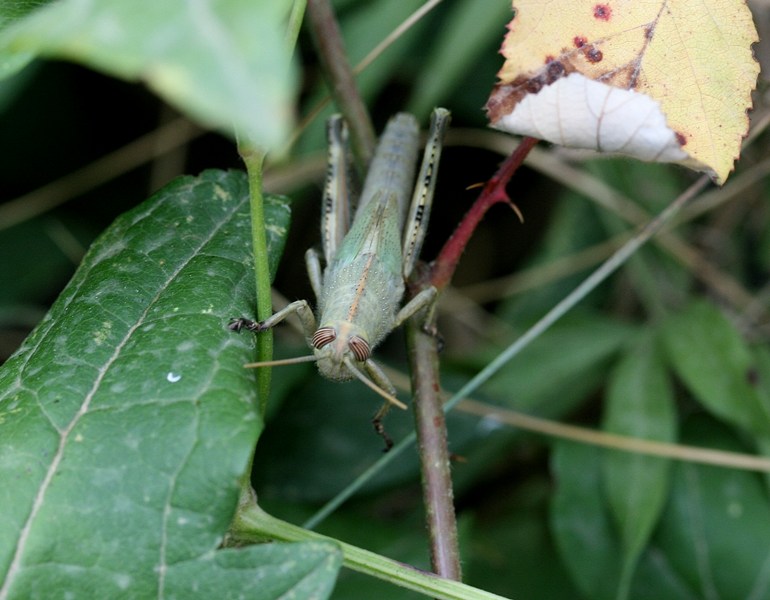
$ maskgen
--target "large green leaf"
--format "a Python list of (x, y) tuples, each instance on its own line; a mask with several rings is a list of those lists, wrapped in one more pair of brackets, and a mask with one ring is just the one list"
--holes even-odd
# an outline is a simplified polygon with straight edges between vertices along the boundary
[[(640, 343), (622, 359), (612, 373), (606, 400), (603, 429), (616, 434), (661, 441), (674, 441), (676, 428), (676, 414), (673, 391), (662, 359), (651, 336), (643, 336)], [(622, 542), (623, 560), (618, 598), (625, 597), (638, 560), (650, 537), (661, 512), (668, 493), (669, 483), (669, 460), (629, 452), (611, 451), (604, 456), (603, 469), (605, 492)]]
[[(235, 511), (241, 478), (263, 425), (256, 407), (254, 373), (240, 366), (253, 357), (253, 338), (234, 334), (225, 327), (230, 316), (250, 313), (254, 296), (247, 186), (243, 173), (210, 171), (197, 178), (181, 178), (118, 220), (95, 242), (69, 285), (44, 320), (0, 372), (0, 573), (4, 574), (0, 597), (29, 598), (71, 594), (96, 598), (205, 597), (235, 595), (244, 579), (262, 580), (264, 589), (273, 589), (272, 573), (287, 571), (297, 586), (308, 570), (294, 555), (281, 568), (261, 570), (260, 561), (266, 551), (254, 548), (215, 553)], [(284, 201), (268, 199), (269, 254), (275, 267), (287, 227), (289, 213)], [(327, 574), (337, 551), (316, 547), (315, 562)]]
[(0, 35), (0, 77), (9, 75), (30, 57), (37, 55), (75, 61), (127, 80), (141, 80), (165, 99), (203, 124), (228, 132), (233, 130), (265, 147), (271, 147), (283, 141), (289, 129), (293, 107), (294, 78), (290, 66), (290, 51), (285, 36), (289, 0), (203, 0), (196, 2), (180, 0), (62, 0), (35, 11), (20, 19)]

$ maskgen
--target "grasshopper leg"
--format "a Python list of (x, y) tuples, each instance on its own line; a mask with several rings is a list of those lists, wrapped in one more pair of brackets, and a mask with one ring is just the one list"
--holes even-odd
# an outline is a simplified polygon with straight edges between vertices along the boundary
[(259, 324), (258, 322), (248, 319), (244, 317), (240, 317), (231, 319), (228, 324), (228, 329), (237, 333), (245, 329), (251, 331), (257, 331)]
[(260, 322), (256, 322), (245, 318), (240, 318), (232, 319), (227, 327), (232, 331), (239, 332), (244, 329), (257, 333), (270, 329), (281, 322), (292, 314), (297, 314), (300, 319), (305, 337), (310, 345), (313, 336), (316, 330), (316, 319), (306, 300), (299, 300), (291, 303), (265, 320)]
[(450, 114), (446, 109), (436, 108), (431, 115), (431, 125), (409, 210), (403, 234), (403, 245), (402, 249), (404, 278), (408, 279), (419, 256), (426, 233), (436, 185), (437, 173), (443, 145), (443, 138), (450, 121)]
[(383, 420), (386, 415), (389, 411), (390, 407), (389, 403), (385, 402), (372, 419), (372, 424), (376, 433), (383, 439), (385, 446), (382, 453), (388, 453), (394, 444), (392, 439), (388, 434), (384, 427)]
[(400, 309), (395, 318), (393, 326), (394, 329), (402, 324), (408, 319), (431, 304), (437, 295), (437, 289), (432, 286), (421, 291), (405, 305)]
[(306, 268), (311, 286), (318, 302), (322, 296), (322, 283), (323, 279), (320, 258), (318, 251), (313, 248), (311, 248), (306, 251), (305, 256)]

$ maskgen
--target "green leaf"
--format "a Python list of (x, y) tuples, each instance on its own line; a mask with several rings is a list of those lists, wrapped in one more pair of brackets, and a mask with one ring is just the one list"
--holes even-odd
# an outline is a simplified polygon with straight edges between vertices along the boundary
[[(336, 544), (321, 542), (273, 543), (237, 550), (224, 550), (209, 554), (196, 561), (190, 561), (170, 570), (168, 586), (169, 596), (179, 598), (223, 599), (280, 600), (291, 598), (314, 600), (322, 600), (329, 597), (334, 587), (343, 556)], [(207, 574), (216, 569), (222, 573), (222, 578), (214, 579)]]
[[(673, 391), (662, 359), (651, 336), (645, 336), (638, 345), (621, 360), (611, 375), (605, 406), (603, 429), (612, 433), (651, 440), (674, 441), (676, 428), (676, 414)], [(626, 597), (637, 562), (651, 535), (666, 500), (669, 484), (669, 461), (636, 453), (609, 450), (603, 461), (604, 488), (621, 540), (623, 552), (623, 563), (618, 598)]]
[[(674, 471), (671, 498), (663, 517), (655, 540), (682, 578), (686, 579), (701, 598), (736, 598), (756, 600), (770, 597), (770, 504), (761, 478), (757, 473), (680, 462)], [(683, 430), (683, 443), (740, 452), (747, 451), (725, 427), (707, 418), (689, 420)]]
[[(226, 583), (235, 567), (259, 578), (258, 550), (249, 548), (220, 558), (216, 551), (233, 515), (243, 474), (263, 425), (256, 408), (254, 373), (240, 366), (253, 356), (253, 339), (227, 331), (227, 318), (249, 312), (254, 297), (247, 187), (243, 173), (210, 171), (197, 178), (186, 177), (173, 182), (142, 205), (120, 217), (92, 246), (78, 271), (43, 321), (0, 371), (0, 495), (0, 569), (3, 592), (10, 598), (51, 597), (51, 593), (103, 597), (154, 597), (163, 586), (168, 596), (195, 597), (185, 591), (190, 581), (178, 574), (192, 569), (210, 587)], [(285, 203), (272, 198), (267, 207), (272, 265), (276, 264), (287, 226), (288, 211)]]
[[(560, 441), (555, 444), (552, 461), (552, 466), (556, 480), (556, 489), (551, 508), (551, 528), (563, 561), (584, 597), (591, 600), (613, 600), (617, 598), (622, 565), (621, 544), (615, 533), (609, 508), (602, 493), (602, 451), (594, 447)], [(642, 555), (632, 582), (630, 597), (636, 600), (695, 600), (702, 597), (693, 592), (671, 563), (671, 559), (656, 546), (648, 546)]]
[(551, 526), (561, 556), (577, 586), (588, 599), (599, 600), (614, 598), (621, 562), (618, 542), (613, 534), (611, 519), (602, 495), (601, 452), (596, 448), (571, 442), (557, 441), (554, 446), (551, 465), (556, 481), (556, 489), (551, 508)]
[(758, 373), (756, 360), (740, 334), (721, 312), (708, 302), (700, 301), (692, 304), (683, 312), (670, 318), (665, 324), (663, 337), (670, 359), (675, 371), (699, 402), (715, 415), (756, 435), (767, 436), (770, 432), (770, 405), (767, 401), (767, 394), (753, 382)]
[(36, 9), (50, 2), (50, 0), (14, 0), (10, 1), (6, 1), (0, 4), (0, 30), (5, 28), (15, 21), (25, 16)]
[(133, 81), (143, 81), (163, 98), (203, 124), (229, 133), (233, 130), (263, 147), (272, 147), (286, 139), (292, 117), (294, 81), (285, 34), (290, 0), (203, 0), (196, 2), (181, 0), (63, 0), (51, 4), (18, 21), (0, 36), (0, 66), (0, 76), (9, 76), (21, 58), (36, 55), (75, 61), (117, 77)]

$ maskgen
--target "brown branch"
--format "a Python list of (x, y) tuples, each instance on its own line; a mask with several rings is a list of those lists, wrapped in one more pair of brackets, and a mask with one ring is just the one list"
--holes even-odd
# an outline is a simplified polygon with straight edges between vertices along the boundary
[(337, 106), (342, 113), (350, 129), (351, 148), (361, 173), (364, 173), (374, 151), (376, 136), (367, 110), (360, 96), (346, 52), (339, 27), (329, 0), (309, 0), (307, 6), (308, 23), (332, 97)]
[[(461, 573), (456, 518), (454, 510), (452, 480), (443, 403), (440, 391), (437, 337), (424, 332), (435, 330), (435, 312), (432, 311), (425, 322), (413, 318), (407, 325), (407, 343), (414, 401), (414, 413), (421, 468), (422, 489), (430, 541), (431, 564), (434, 571), (443, 577), (460, 581)], [(526, 137), (484, 188), (481, 194), (442, 249), (437, 259), (429, 270), (416, 274), (410, 286), (412, 296), (430, 284), (440, 290), (448, 285), (461, 255), (478, 223), (490, 207), (499, 202), (510, 203), (521, 219), (517, 208), (512, 204), (505, 191), (507, 184), (537, 140)]]
[(440, 391), (438, 360), (438, 344), (436, 336), (425, 333), (423, 322), (417, 318), (409, 321), (406, 330), (411, 377), (416, 431), (420, 461), (423, 498), (426, 509), (426, 520), (430, 541), (431, 566), (434, 572), (445, 578), (461, 581), (461, 572), (457, 528), (453, 500), (453, 490), (445, 419)]

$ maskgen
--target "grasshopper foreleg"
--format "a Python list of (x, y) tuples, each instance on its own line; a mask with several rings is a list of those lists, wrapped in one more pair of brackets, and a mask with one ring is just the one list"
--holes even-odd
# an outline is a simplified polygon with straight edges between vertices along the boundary
[(316, 319), (306, 300), (299, 300), (291, 303), (264, 321), (257, 322), (244, 318), (233, 319), (228, 326), (232, 331), (240, 332), (243, 328), (256, 333), (265, 331), (275, 326), (292, 314), (297, 314), (301, 322), (304, 334), (309, 345), (316, 330)]

